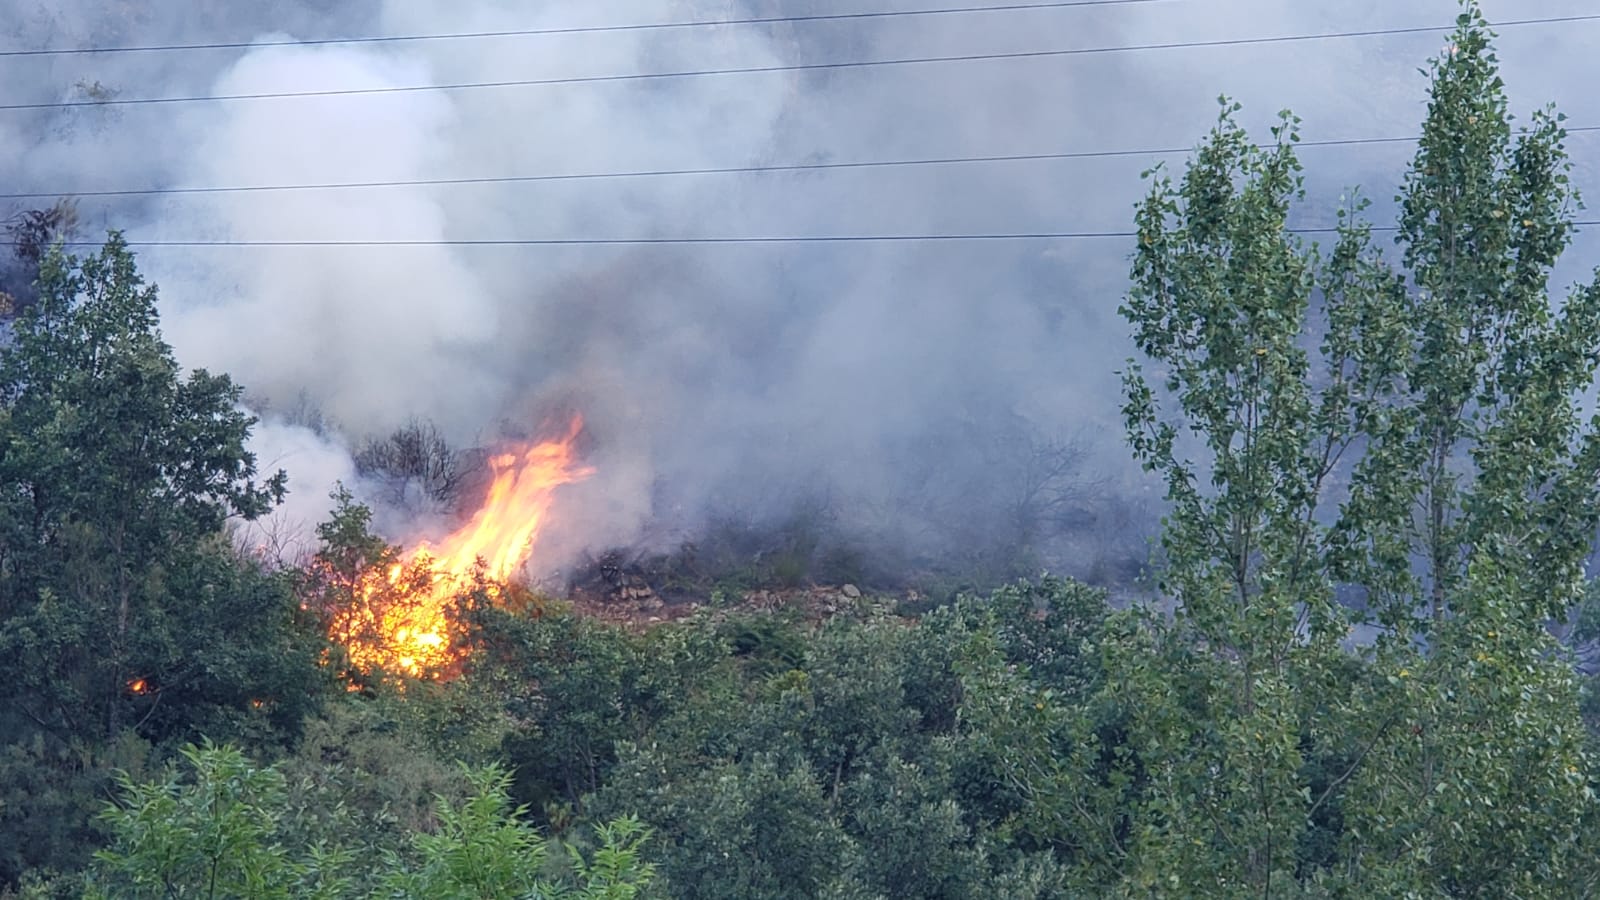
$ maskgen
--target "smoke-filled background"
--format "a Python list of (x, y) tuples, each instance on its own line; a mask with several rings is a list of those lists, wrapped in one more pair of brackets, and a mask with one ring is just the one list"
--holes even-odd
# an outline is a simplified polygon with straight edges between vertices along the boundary
[[(420, 420), (457, 448), (535, 433), (550, 418), (581, 410), (594, 478), (563, 491), (540, 557), (550, 565), (603, 546), (670, 547), (718, 523), (818, 519), (892, 570), (914, 571), (944, 560), (1053, 569), (1125, 585), (1146, 555), (1160, 493), (1126, 460), (1115, 372), (1132, 351), (1119, 315), (1130, 239), (469, 247), (448, 241), (1128, 231), (1143, 169), (1179, 153), (1089, 159), (503, 183), (82, 198), (79, 233), (94, 240), (113, 227), (138, 240), (410, 241), (408, 246), (142, 248), (141, 266), (162, 289), (163, 330), (184, 363), (232, 373), (263, 417), (255, 442), (263, 468), (288, 468), (293, 495), (279, 519), (291, 534), (324, 516), (335, 480), (359, 489), (397, 540), (444, 528), (445, 511), (420, 508), (359, 473), (351, 453), (365, 442)], [(65, 195), (101, 190), (374, 182), (1190, 147), (1215, 121), (1219, 93), (1236, 97), (1259, 135), (1281, 107), (1302, 115), (1308, 140), (1410, 136), (1424, 114), (1425, 79), (1416, 71), (1446, 38), (1431, 32), (1268, 44), (1136, 50), (1049, 57), (341, 96), (0, 110), (5, 192)], [(1169, 0), (1087, 7), (494, 38), (109, 54), (0, 57), (0, 104), (378, 88), (1156, 44), (1451, 25), (1453, 0)], [(561, 2), (0, 0), (7, 49), (412, 35), (863, 12), (862, 2)], [(1600, 58), (1588, 52), (1600, 23), (1501, 28), (1500, 53), (1519, 110), (1555, 100), (1577, 126), (1600, 125)], [(1411, 147), (1382, 143), (1306, 149), (1309, 225), (1326, 224), (1345, 187), (1359, 184), (1382, 220)], [(1490, 0), (1491, 21), (1592, 12), (1589, 2)], [(1585, 184), (1597, 138), (1577, 132), (1569, 141)], [(935, 9), (935, 0), (874, 0), (872, 11)], [(1592, 230), (1568, 258), (1593, 260)]]

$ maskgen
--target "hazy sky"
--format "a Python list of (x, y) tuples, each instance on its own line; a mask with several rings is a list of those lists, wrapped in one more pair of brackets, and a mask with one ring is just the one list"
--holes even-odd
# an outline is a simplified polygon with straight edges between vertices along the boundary
[[(140, 250), (143, 267), (162, 286), (164, 330), (184, 362), (228, 371), (277, 409), (306, 393), (343, 427), (327, 441), (268, 421), (259, 441), (264, 463), (290, 468), (300, 516), (315, 517), (333, 477), (350, 477), (341, 442), (426, 415), (466, 445), (529, 428), (556, 407), (582, 408), (591, 424), (597, 477), (563, 495), (567, 543), (625, 543), (721, 509), (776, 511), (799, 495), (825, 493), (847, 519), (931, 542), (961, 539), (929, 519), (995, 516), (1022, 476), (1014, 450), (1030, 441), (1077, 439), (1087, 444), (1086, 473), (1110, 480), (1117, 508), (1139, 508), (1148, 495), (1122, 449), (1115, 372), (1131, 350), (1117, 308), (1127, 267), (1127, 239), (615, 247), (200, 248)], [(1424, 63), (1446, 40), (1439, 32), (1263, 44), (1097, 53), (1042, 58), (352, 96), (0, 112), (0, 147), (10, 191), (295, 184), (1189, 147), (1214, 123), (1219, 93), (1240, 99), (1252, 128), (1292, 107), (1308, 140), (1412, 135), (1425, 110)], [(770, 174), (84, 199), (90, 232), (125, 227), (130, 239), (431, 240), (909, 234), (1126, 230), (1151, 156)], [(78, 100), (95, 83), (126, 98), (423, 85), (1119, 46), (1448, 25), (1458, 10), (1453, 0), (1166, 0), (1080, 8), (462, 40), (98, 55), (0, 57), (0, 104)], [(980, 5), (973, 2), (578, 2), (149, 2), (0, 0), (6, 49), (441, 33)], [(1554, 100), (1577, 126), (1599, 125), (1600, 22), (1504, 27), (1498, 45), (1516, 111)], [(1386, 207), (1410, 148), (1381, 144), (1305, 149), (1312, 222), (1351, 184)], [(1491, 21), (1594, 12), (1579, 0), (1485, 2)], [(1600, 262), (1597, 228), (1576, 240), (1566, 283)], [(1599, 188), (1591, 165), (1600, 136), (1572, 136), (1581, 186)]]

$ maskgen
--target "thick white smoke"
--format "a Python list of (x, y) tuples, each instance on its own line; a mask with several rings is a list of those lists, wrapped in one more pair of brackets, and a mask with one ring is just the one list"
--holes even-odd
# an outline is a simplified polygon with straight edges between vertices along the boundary
[[(719, 306), (740, 301), (680, 259), (610, 250), (570, 256), (512, 248), (435, 246), (253, 248), (155, 256), (151, 275), (165, 285), (164, 328), (187, 363), (229, 371), (271, 408), (308, 394), (337, 430), (317, 448), (330, 452), (421, 416), (461, 446), (534, 430), (556, 405), (581, 409), (599, 439), (590, 444), (603, 477), (567, 493), (557, 542), (569, 553), (591, 543), (635, 541), (653, 514), (658, 429), (692, 423), (694, 412), (681, 367), (700, 368), (726, 350), (715, 334)], [(719, 165), (760, 156), (789, 87), (782, 78), (755, 89), (726, 82), (634, 87), (600, 94), (564, 91), (417, 92), (211, 105), (178, 117), (189, 156), (175, 164), (176, 186), (404, 181), (486, 173), (525, 174)], [(447, 186), (173, 196), (148, 212), (147, 228), (164, 236), (210, 240), (354, 240), (438, 242), (484, 236), (547, 237), (679, 234), (724, 219), (739, 203), (703, 180), (593, 190)], [(483, 81), (567, 70), (576, 64), (595, 72), (777, 62), (762, 38), (677, 45), (625, 34), (529, 56), (525, 40), (376, 47), (266, 47), (246, 52), (220, 73), (210, 91), (222, 95)], [(361, 491), (350, 465), (306, 464), (310, 450), (301, 445), (292, 489), (301, 502), (326, 503), (330, 475)], [(560, 23), (557, 18), (486, 6), (452, 21), (448, 30), (482, 31)], [(380, 30), (404, 33), (439, 31), (440, 21), (412, 4), (391, 4), (380, 18)], [(269, 463), (284, 433), (271, 421), (257, 433), (258, 455)], [(715, 372), (694, 371), (700, 396), (739, 386), (707, 384)], [(276, 518), (312, 522), (297, 508)]]
[[(1131, 351), (1115, 309), (1124, 287), (1126, 240), (547, 247), (459, 245), (147, 248), (140, 263), (163, 290), (163, 328), (185, 363), (230, 371), (267, 413), (255, 441), (264, 468), (287, 467), (294, 494), (284, 520), (315, 522), (334, 479), (354, 481), (351, 445), (423, 416), (464, 447), (530, 431), (562, 409), (585, 413), (595, 478), (562, 492), (553, 557), (589, 546), (666, 540), (721, 510), (762, 517), (820, 497), (849, 525), (898, 539), (912, 557), (1000, 534), (1007, 511), (1027, 502), (1039, 455), (1064, 439), (1080, 441), (1084, 490), (1061, 568), (1081, 570), (1096, 553), (1142, 554), (1134, 522), (1114, 516), (1148, 497), (1121, 448), (1115, 371)], [(1094, 54), (1057, 58), (479, 89), (0, 113), (0, 143), (18, 190), (365, 182), (1189, 146), (1212, 124), (1221, 92), (1245, 101), (1251, 124), (1292, 106), (1312, 139), (1407, 135), (1422, 116), (1419, 65), (1441, 38), (1425, 33), (1321, 42)], [(117, 226), (142, 239), (420, 241), (1125, 230), (1151, 156), (728, 176), (691, 176), (185, 195), (84, 202), (88, 231)], [(1454, 2), (1311, 4), (1296, 0), (1169, 3), (830, 22), (175, 53), (0, 59), (0, 83), (18, 100), (76, 99), (92, 88), (140, 96), (376, 88), (1156, 43), (1451, 23)], [(128, 4), (105, 0), (0, 0), (0, 16), (18, 47), (462, 32), (771, 15), (776, 7), (753, 2), (333, 2)], [(1501, 54), (1520, 101), (1558, 100), (1578, 124), (1600, 124), (1600, 102), (1582, 90), (1599, 64), (1552, 29), (1506, 29)], [(1351, 183), (1384, 202), (1409, 151), (1400, 144), (1305, 150), (1313, 201), (1329, 204)], [(332, 423), (320, 435), (285, 422), (305, 397)], [(1492, 18), (1525, 12), (1506, 0), (1486, 4)], [(883, 11), (939, 5), (882, 0)], [(1584, 11), (1571, 0), (1539, 13)]]
[[(500, 332), (497, 304), (486, 293), (473, 267), (447, 246), (211, 250), (177, 278), (163, 278), (159, 257), (153, 274), (167, 286), (164, 328), (187, 362), (229, 372), (261, 396), (286, 399), (308, 390), (330, 417), (356, 435), (391, 428), (417, 414), (432, 416), (456, 433), (466, 433), (503, 399), (504, 387), (484, 370), (484, 353)], [(361, 103), (342, 98), (213, 105), (187, 116), (192, 154), (176, 187), (407, 180), (435, 174), (447, 162), (452, 110), (447, 96), (420, 92)], [(447, 211), (429, 189), (398, 189), (179, 196), (155, 210), (149, 230), (206, 240), (304, 241), (361, 239), (439, 241), (451, 235)], [(308, 90), (329, 85), (361, 89), (430, 82), (426, 65), (345, 49), (276, 47), (249, 52), (220, 76), (214, 90), (221, 94)]]
[(267, 474), (282, 469), (289, 475), (289, 493), (284, 503), (266, 518), (237, 525), (236, 537), (241, 545), (271, 562), (293, 565), (304, 563), (316, 550), (315, 530), (317, 523), (325, 520), (332, 502), (329, 493), (334, 485), (344, 484), (355, 490), (362, 486), (347, 447), (305, 426), (268, 417), (253, 428), (250, 450), (256, 454), (260, 469)]

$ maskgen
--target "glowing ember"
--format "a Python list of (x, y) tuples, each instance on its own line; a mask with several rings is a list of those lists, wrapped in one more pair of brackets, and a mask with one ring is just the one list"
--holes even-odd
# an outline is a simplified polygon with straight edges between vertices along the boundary
[(148, 690), (148, 686), (146, 680), (142, 678), (136, 678), (128, 683), (127, 687), (132, 694), (140, 694), (144, 693)]
[(330, 634), (346, 646), (352, 666), (364, 672), (378, 669), (418, 676), (447, 672), (460, 656), (446, 611), (457, 594), (478, 572), (500, 583), (512, 577), (529, 558), (558, 486), (587, 479), (594, 469), (577, 464), (574, 444), (583, 424), (576, 416), (563, 436), (490, 458), (492, 481), (483, 504), (464, 526), (435, 545), (419, 544), (403, 562), (391, 566), (386, 573), (368, 572), (359, 588), (360, 601), (335, 613)]

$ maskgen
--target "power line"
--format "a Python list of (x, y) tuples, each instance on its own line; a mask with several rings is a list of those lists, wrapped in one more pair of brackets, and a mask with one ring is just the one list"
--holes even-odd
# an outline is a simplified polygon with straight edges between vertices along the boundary
[[(384, 87), (248, 93), (204, 96), (114, 98), (0, 105), (0, 111), (13, 111), (92, 107), (370, 95), (638, 81), (730, 75), (853, 69), (963, 62), (1054, 58), (1111, 53), (1275, 44), (1349, 38), (1447, 32), (1456, 28), (1452, 25), (1366, 30), (1253, 38), (1241, 38), (998, 53), (911, 57), (877, 60), (736, 67), (651, 73), (640, 73)], [(1571, 23), (1600, 20), (1600, 13), (1504, 21), (1490, 24), (1494, 28)]]
[(266, 47), (348, 45), (543, 36), (769, 24), (876, 19), (1108, 6), (1169, 2), (1173, 0), (1054, 0), (1054, 2), (1014, 3), (1004, 5), (949, 7), (918, 10), (756, 17), (734, 19), (562, 27), (471, 32), (318, 39), (296, 39), (129, 46), (0, 50), (0, 57), (21, 57), (260, 48)]
[[(125, 240), (127, 246), (151, 248), (248, 247), (252, 248), (271, 247), (300, 248), (315, 247), (436, 247), (608, 246), (756, 244), (855, 243), (859, 242), (902, 243), (956, 241), (1004, 241), (1133, 237), (1132, 231), (1078, 231), (1074, 232), (1039, 232), (932, 234), (734, 236), (635, 238), (472, 239), (380, 240)], [(101, 247), (102, 241), (69, 241), (62, 244), (71, 247)], [(0, 242), (0, 246), (15, 246), (22, 242)]]
[[(246, 247), (251, 248), (370, 247), (484, 247), (706, 245), (756, 245), (846, 243), (932, 243), (965, 241), (982, 242), (1133, 238), (1138, 232), (1127, 230), (1063, 231), (928, 234), (886, 234), (616, 238), (487, 239), (375, 240), (125, 240), (129, 247), (165, 248)], [(1340, 230), (1335, 226), (1308, 226), (1283, 229), (1292, 234), (1333, 234)], [(100, 247), (102, 242), (73, 241), (62, 243), (70, 247)], [(1372, 233), (1392, 233), (1398, 231), (1397, 226), (1369, 226)], [(1600, 226), (1600, 219), (1572, 221), (1573, 226)], [(1, 246), (15, 246), (20, 242), (6, 241)]]
[[(242, 193), (469, 185), (486, 185), (659, 177), (753, 174), (952, 165), (1052, 161), (1166, 155), (1192, 152), (1193, 147), (1168, 147), (1046, 153), (937, 157), (891, 160), (879, 160), (594, 172), (343, 182), (96, 190), (82, 191), (45, 191), (0, 193), (0, 200), (29, 200), (65, 197), (110, 197)], [(1351, 138), (1299, 141), (1296, 148), (1317, 148), (1416, 142), (1416, 136), (1397, 137)], [(1599, 125), (1567, 127), (1567, 133), (1600, 132)]]

